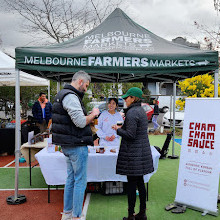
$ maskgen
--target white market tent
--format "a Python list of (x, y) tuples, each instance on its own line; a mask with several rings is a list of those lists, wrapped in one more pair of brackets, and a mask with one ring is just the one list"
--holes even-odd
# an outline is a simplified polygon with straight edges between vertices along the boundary
[[(16, 84), (16, 75), (15, 64), (15, 60), (7, 55), (1, 51), (0, 52), (0, 86), (15, 86)], [(49, 86), (49, 80), (34, 76), (29, 74), (22, 71), (20, 71), (20, 86)]]
[[(20, 94), (20, 86), (47, 86), (48, 88), (48, 97), (50, 97), (50, 92), (49, 94), (50, 88), (50, 81), (46, 79), (28, 74), (22, 71), (19, 71), (20, 72), (19, 77), (20, 75), (19, 80), (17, 76), (18, 74), (18, 70), (15, 69), (15, 60), (7, 55), (1, 51), (0, 52), (0, 86), (12, 86), (16, 86), (16, 90), (16, 94), (19, 93)], [(20, 122), (20, 116), (21, 115), (16, 112), (16, 120)], [(17, 156), (16, 161), (17, 166), (19, 166), (19, 161)], [(16, 146), (21, 143), (16, 141)], [(17, 138), (18, 134), (16, 132), (16, 140), (19, 139)], [(18, 122), (19, 126), (19, 131), (21, 130), (20, 125)], [(17, 177), (16, 179), (16, 183), (18, 183)], [(16, 103), (17, 106), (20, 101)], [(19, 87), (15, 85), (18, 85), (19, 83)], [(20, 95), (19, 96), (19, 101), (20, 99)]]

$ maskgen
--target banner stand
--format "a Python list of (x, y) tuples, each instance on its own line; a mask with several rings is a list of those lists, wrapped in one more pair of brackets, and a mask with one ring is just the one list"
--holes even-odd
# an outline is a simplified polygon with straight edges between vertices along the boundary
[(217, 217), (219, 215), (218, 211), (216, 212), (211, 212), (207, 210), (203, 209), (193, 206), (192, 206), (185, 204), (179, 203), (175, 201), (174, 202), (174, 203), (181, 206), (185, 206), (185, 207), (193, 210), (202, 212), (202, 214), (200, 215), (204, 216), (208, 214), (212, 215)]
[(219, 179), (220, 135), (220, 122), (219, 118), (220, 98), (186, 98), (184, 122), (182, 138), (182, 144), (180, 157), (179, 168), (177, 183), (176, 194), (173, 206), (169, 205), (164, 209), (169, 210), (172, 206), (172, 213), (183, 213), (180, 207), (185, 207), (202, 212), (202, 217), (208, 214), (218, 216), (218, 210), (217, 203), (218, 199)]

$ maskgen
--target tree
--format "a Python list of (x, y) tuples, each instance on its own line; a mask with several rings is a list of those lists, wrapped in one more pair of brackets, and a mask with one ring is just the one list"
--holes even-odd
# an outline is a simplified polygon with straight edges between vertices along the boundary
[(199, 42), (205, 49), (212, 50), (219, 50), (220, 48), (220, 26), (219, 26), (215, 28), (200, 24), (198, 22), (194, 21), (194, 25), (202, 32), (203, 32), (205, 37), (204, 36), (203, 42)]
[(218, 0), (214, 0), (214, 6), (216, 11), (219, 12), (220, 10), (220, 1)]
[[(203, 75), (199, 75), (191, 78), (188, 78), (182, 81), (179, 81), (179, 85), (178, 85), (181, 90), (181, 95), (183, 95), (191, 98), (202, 97), (214, 97), (214, 83), (213, 85), (214, 80), (213, 76), (208, 74)], [(181, 98), (176, 101), (176, 106), (181, 110), (183, 110), (185, 106), (185, 98)], [(218, 87), (218, 93), (220, 96), (220, 87)]]
[[(37, 99), (38, 99), (40, 91), (41, 92), (45, 92), (47, 95), (47, 87), (43, 86), (40, 87), (36, 86), (37, 87), (34, 86), (30, 87), (21, 87), (20, 90), (20, 101), (21, 99), (20, 105), (21, 103), (22, 117), (24, 117), (24, 119), (27, 115), (27, 111), (32, 109), (32, 106)], [(4, 87), (0, 87), (0, 111), (5, 111), (6, 118), (7, 117), (13, 119), (15, 118), (15, 87), (10, 87), (2, 86)], [(50, 89), (51, 99), (52, 103), (53, 101), (53, 97), (55, 97), (57, 91), (56, 88), (56, 82), (51, 81)]]
[(99, 100), (103, 98), (113, 97), (117, 97), (118, 98), (120, 94), (118, 93), (119, 89), (122, 89), (122, 93), (125, 94), (129, 88), (133, 87), (137, 87), (143, 90), (144, 95), (146, 95), (146, 97), (144, 98), (146, 102), (149, 102), (150, 98), (150, 93), (148, 89), (143, 87), (143, 83), (92, 83), (90, 87), (90, 88), (92, 91), (93, 97)]
[(8, 4), (9, 10), (13, 10), (17, 12), (24, 18), (26, 22), (25, 27), (29, 34), (33, 32), (35, 35), (40, 34), (40, 35), (44, 34), (51, 39), (59, 43), (69, 39), (73, 38), (82, 34), (90, 30), (99, 24), (117, 7), (118, 7), (122, 0), (107, 0), (105, 1), (97, 0), (39, 0), (3, 0)]
[[(194, 21), (194, 25), (195, 25), (197, 29), (204, 33), (205, 37), (204, 36), (203, 42), (200, 42), (201, 46), (202, 44), (204, 48), (210, 50), (219, 50), (220, 48), (220, 27), (219, 23), (216, 27), (211, 27), (204, 24), (201, 24), (196, 21)], [(217, 12), (217, 16), (220, 9), (220, 0), (213, 0), (214, 7)]]

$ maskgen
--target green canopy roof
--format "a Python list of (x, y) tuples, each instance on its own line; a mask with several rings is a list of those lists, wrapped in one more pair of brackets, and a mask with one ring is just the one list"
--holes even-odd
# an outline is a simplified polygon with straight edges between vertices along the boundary
[(34, 75), (40, 76), (61, 81), (69, 81), (74, 73), (79, 70), (83, 70), (91, 74), (93, 81), (121, 82), (136, 81), (161, 81), (182, 79), (190, 77), (194, 75), (212, 71), (218, 68), (218, 51), (206, 51), (176, 44), (159, 37), (136, 23), (132, 20), (121, 10), (117, 8), (99, 26), (83, 35), (65, 42), (48, 46), (36, 47), (22, 47), (16, 48), (16, 68), (23, 70), (27, 70)]

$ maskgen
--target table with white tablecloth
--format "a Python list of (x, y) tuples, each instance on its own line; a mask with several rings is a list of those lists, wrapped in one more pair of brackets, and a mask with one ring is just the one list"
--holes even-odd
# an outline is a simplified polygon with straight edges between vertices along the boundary
[[(116, 181), (127, 182), (126, 176), (116, 174), (116, 165), (118, 153), (113, 153), (107, 150), (104, 154), (98, 153), (89, 153), (88, 159), (87, 182), (95, 182)], [(41, 170), (47, 185), (64, 185), (67, 177), (67, 170), (66, 159), (63, 153), (59, 152), (52, 153), (48, 153), (47, 148), (45, 148), (38, 152), (35, 156), (38, 161), (40, 165)], [(152, 146), (151, 146), (154, 168), (154, 172), (144, 176), (144, 181), (145, 183), (149, 181), (151, 176), (157, 171), (159, 160), (160, 155), (156, 149)]]

